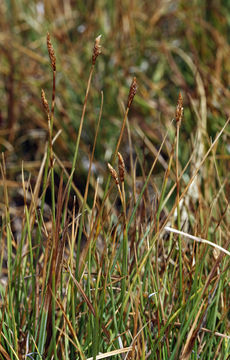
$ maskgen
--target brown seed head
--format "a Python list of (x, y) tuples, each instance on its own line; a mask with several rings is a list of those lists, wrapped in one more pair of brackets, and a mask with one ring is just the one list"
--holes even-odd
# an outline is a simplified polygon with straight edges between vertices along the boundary
[(178, 100), (176, 109), (175, 118), (176, 122), (180, 124), (183, 116), (183, 99), (180, 91), (179, 93)]
[(46, 96), (44, 91), (42, 88), (41, 92), (41, 96), (43, 107), (47, 115), (49, 115), (50, 112), (48, 102), (46, 98)]
[(56, 59), (52, 43), (51, 42), (50, 35), (47, 31), (47, 47), (51, 63), (51, 64), (53, 71), (56, 71)]
[(132, 82), (130, 88), (128, 99), (127, 107), (130, 108), (131, 105), (134, 97), (137, 91), (137, 84), (136, 77), (134, 77)]
[(121, 154), (118, 151), (118, 162), (119, 176), (121, 183), (124, 182), (125, 165), (124, 160)]
[(118, 176), (116, 171), (112, 166), (112, 165), (108, 163), (108, 167), (111, 174), (111, 175), (115, 181), (116, 185), (120, 184), (119, 183)]
[(92, 60), (92, 64), (95, 65), (97, 57), (101, 54), (101, 48), (100, 43), (101, 35), (99, 35), (95, 40), (95, 42), (93, 50)]

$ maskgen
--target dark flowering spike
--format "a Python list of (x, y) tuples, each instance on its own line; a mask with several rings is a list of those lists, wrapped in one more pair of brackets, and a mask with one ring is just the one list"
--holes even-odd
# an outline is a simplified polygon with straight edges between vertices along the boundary
[(47, 47), (51, 63), (51, 64), (53, 71), (56, 71), (56, 59), (52, 43), (51, 42), (50, 35), (51, 34), (47, 33)]
[(46, 96), (44, 91), (42, 88), (41, 93), (41, 97), (43, 106), (45, 111), (48, 116), (50, 112), (48, 102), (46, 98)]
[(130, 88), (128, 99), (127, 107), (130, 108), (133, 101), (135, 95), (137, 91), (137, 84), (136, 77), (134, 77), (132, 82)]
[(176, 110), (175, 118), (177, 123), (180, 123), (182, 119), (183, 115), (183, 99), (180, 91), (179, 93), (178, 100)]
[(121, 183), (124, 182), (125, 165), (124, 160), (121, 154), (118, 151), (118, 162), (119, 176)]
[(95, 42), (93, 50), (92, 60), (92, 64), (95, 65), (97, 57), (101, 54), (101, 48), (100, 43), (101, 35), (99, 35), (95, 40)]
[(115, 181), (116, 185), (120, 184), (119, 183), (118, 176), (116, 171), (112, 166), (112, 165), (108, 163), (108, 167), (111, 174), (111, 175)]

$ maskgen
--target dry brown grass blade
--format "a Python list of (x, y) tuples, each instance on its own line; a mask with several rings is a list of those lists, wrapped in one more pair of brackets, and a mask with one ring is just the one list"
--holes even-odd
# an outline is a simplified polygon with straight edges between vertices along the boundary
[(182, 351), (182, 353), (180, 357), (180, 360), (187, 360), (189, 357), (192, 351), (194, 343), (197, 337), (197, 333), (198, 333), (200, 328), (198, 325), (196, 331), (195, 328), (197, 323), (201, 312), (203, 307), (205, 304), (205, 300), (203, 300), (202, 304), (201, 304), (199, 309), (194, 320), (191, 328), (188, 334), (186, 342)]
[[(93, 306), (85, 293), (80, 284), (75, 278), (72, 273), (70, 267), (68, 266), (69, 273), (74, 282), (74, 283), (84, 299), (91, 313), (95, 316), (96, 314), (95, 310)], [(110, 335), (108, 331), (102, 323), (102, 328), (108, 340), (110, 340)]]
[[(65, 223), (64, 228), (64, 230), (61, 230), (61, 223), (62, 215), (64, 200), (67, 190), (67, 185), (65, 190), (63, 194), (63, 174), (61, 174), (60, 178), (58, 194), (57, 203), (56, 225), (55, 232), (55, 246), (57, 250), (57, 252), (55, 260), (55, 268), (56, 288), (56, 290), (59, 284), (62, 266), (63, 257), (64, 245), (68, 227)], [(62, 231), (62, 235), (60, 235), (61, 233)]]
[(8, 354), (1, 344), (0, 345), (0, 353), (4, 356), (6, 360), (11, 360), (10, 356)]
[[(9, 341), (4, 334), (3, 332), (2, 334), (1, 334), (4, 339), (8, 345), (12, 352), (15, 357), (16, 360), (20, 360), (19, 358), (16, 351), (17, 351), (17, 348), (15, 352), (15, 350), (12, 345)], [(4, 351), (3, 350), (5, 351), (0, 344), (0, 351)], [(4, 353), (6, 354), (8, 355), (8, 353)], [(8, 357), (6, 359), (8, 360)]]
[[(132, 347), (125, 347), (127, 348), (123, 348), (121, 349), (115, 350), (102, 354), (96, 356), (96, 360), (103, 359), (113, 356), (121, 354), (123, 354), (132, 350)], [(93, 357), (91, 357), (86, 360), (93, 360)]]
[(95, 311), (93, 306), (88, 298), (85, 293), (78, 281), (77, 281), (73, 275), (69, 266), (68, 265), (69, 273), (70, 275), (74, 282), (74, 283), (84, 299), (91, 313), (95, 316)]
[(230, 252), (224, 248), (212, 242), (205, 239), (200, 238), (196, 236), (191, 235), (182, 231), (180, 231), (176, 229), (166, 226), (165, 229), (167, 231), (174, 233), (179, 234), (197, 242), (203, 243), (211, 246), (221, 251), (230, 256)]
[[(77, 344), (78, 342), (78, 340), (76, 334), (72, 325), (65, 312), (63, 305), (55, 298), (55, 300), (62, 312), (66, 322), (67, 323), (71, 333), (72, 333), (73, 336), (76, 341)], [(71, 341), (72, 343), (76, 348), (79, 352), (81, 356), (81, 357), (83, 360), (86, 359), (86, 358), (83, 353), (82, 353), (80, 348), (78, 348), (76, 344), (72, 341)]]
[[(48, 312), (47, 319), (47, 342), (48, 344), (52, 336), (52, 328), (51, 324), (52, 320), (52, 311), (51, 302), (52, 296), (56, 296), (52, 292), (52, 285), (53, 277), (55, 280), (55, 292), (57, 291), (58, 285), (60, 278), (62, 259), (63, 253), (64, 241), (66, 230), (64, 230), (63, 235), (61, 240), (59, 242), (61, 219), (62, 215), (63, 197), (63, 176), (61, 175), (59, 186), (57, 204), (57, 212), (55, 222), (55, 226), (53, 226), (54, 233), (51, 234), (50, 237), (52, 244), (52, 257), (51, 262), (50, 271), (48, 275), (48, 282), (47, 291), (45, 295), (44, 308)], [(49, 243), (46, 248), (45, 257), (46, 264), (48, 260), (49, 247)], [(43, 281), (46, 277), (46, 268), (43, 271)], [(44, 292), (44, 286), (43, 289)]]
[[(216, 331), (214, 332), (211, 330), (204, 327), (201, 327), (200, 330), (201, 331), (209, 333), (214, 335), (215, 336), (220, 337), (225, 339), (230, 340), (230, 335), (223, 334), (219, 332)], [(174, 325), (177, 326), (181, 326), (181, 323), (177, 322), (175, 322)]]

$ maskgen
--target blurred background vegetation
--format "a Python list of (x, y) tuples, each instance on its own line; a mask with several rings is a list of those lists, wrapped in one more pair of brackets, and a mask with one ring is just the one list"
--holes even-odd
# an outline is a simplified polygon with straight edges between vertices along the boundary
[[(0, 49), (1, 55), (0, 78), (0, 141), (1, 151), (5, 153), (9, 177), (16, 180), (21, 173), (21, 161), (24, 160), (24, 169), (35, 174), (39, 169), (47, 136), (47, 123), (40, 99), (41, 87), (45, 90), (47, 98), (51, 99), (52, 87), (52, 77), (46, 45), (46, 33), (50, 32), (57, 59), (57, 75), (54, 135), (61, 129), (61, 134), (55, 143), (55, 152), (62, 160), (67, 168), (71, 167), (75, 144), (91, 62), (92, 49), (95, 37), (102, 33), (102, 54), (97, 63), (90, 94), (80, 147), (81, 151), (78, 162), (77, 183), (81, 190), (88, 168), (88, 158), (94, 137), (101, 100), (101, 90), (104, 95), (102, 122), (96, 148), (94, 171), (95, 176), (101, 176), (106, 171), (106, 162), (110, 160), (119, 131), (129, 88), (133, 76), (137, 77), (139, 88), (129, 116), (133, 142), (146, 160), (144, 166), (149, 167), (148, 158), (152, 159), (152, 151), (148, 144), (149, 139), (157, 150), (162, 140), (162, 135), (174, 116), (178, 93), (182, 91), (184, 101), (185, 119), (181, 127), (180, 156), (181, 165), (185, 165), (192, 149), (199, 129), (205, 143), (209, 144), (209, 136), (214, 137), (225, 121), (230, 112), (230, 50), (229, 46), (230, 14), (230, 1), (210, 0), (180, 0), (147, 0), (143, 1), (131, 0), (102, 0), (74, 1), (68, 0), (30, 1), (6, 0), (0, 2)], [(127, 163), (129, 150), (124, 137), (121, 150)], [(223, 158), (229, 158), (229, 148), (223, 140), (221, 153)]]

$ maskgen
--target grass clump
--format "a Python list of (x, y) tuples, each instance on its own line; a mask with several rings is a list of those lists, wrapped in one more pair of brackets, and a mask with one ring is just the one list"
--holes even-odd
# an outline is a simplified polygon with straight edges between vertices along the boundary
[[(101, 80), (101, 36), (97, 36), (88, 58), (88, 77), (84, 84), (85, 90), (81, 108), (78, 102), (79, 121), (77, 133), (73, 135), (73, 126), (65, 112), (60, 99), (60, 91), (64, 80), (59, 78), (59, 53), (53, 44), (53, 37), (47, 33), (47, 45), (50, 67), (40, 96), (45, 115), (39, 121), (45, 131), (45, 141), (39, 153), (41, 157), (36, 175), (28, 173), (28, 162), (22, 163), (20, 178), (16, 181), (10, 178), (16, 172), (10, 168), (12, 157), (7, 151), (2, 155), (1, 170), (2, 180), (1, 275), (0, 359), (102, 359), (108, 357), (112, 359), (228, 359), (230, 352), (229, 319), (229, 177), (223, 164), (227, 156), (225, 143), (229, 136), (229, 117), (219, 117), (216, 135), (209, 139), (207, 123), (208, 100), (201, 74), (206, 68), (197, 69), (189, 56), (177, 46), (162, 43), (170, 64), (180, 79), (182, 90), (171, 114), (175, 114), (153, 127), (144, 122), (144, 111), (148, 119), (151, 110), (144, 85), (153, 86), (140, 72), (129, 82), (130, 86), (122, 85), (120, 89), (120, 108), (119, 129), (112, 127), (113, 139), (108, 140), (113, 146), (104, 159), (97, 160), (98, 144), (102, 138), (105, 101), (103, 91), (99, 96), (95, 89)], [(194, 75), (197, 88), (197, 99), (188, 96), (198, 124), (195, 136), (184, 131), (191, 116), (185, 103), (187, 81), (171, 56), (174, 52), (185, 62)], [(72, 160), (67, 161), (64, 155), (60, 156), (60, 150), (71, 148)], [(84, 155), (87, 159), (87, 174), (80, 167)], [(89, 152), (87, 132), (95, 134)], [(120, 8), (121, 19), (127, 23), (128, 12)], [(17, 191), (21, 197), (21, 206), (15, 206)], [(57, 111), (65, 118), (59, 128)], [(162, 69), (158, 68), (154, 76), (160, 80)], [(84, 180), (80, 189), (78, 179), (81, 175)], [(170, 106), (162, 105), (167, 116)], [(85, 6), (82, 2), (81, 14), (84, 18)], [(141, 123), (132, 119), (141, 115)], [(91, 126), (91, 115), (97, 125)], [(159, 84), (159, 96), (163, 93)], [(158, 20), (153, 17), (151, 23)], [(44, 66), (49, 67), (45, 59)]]

